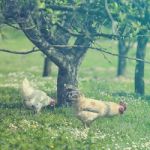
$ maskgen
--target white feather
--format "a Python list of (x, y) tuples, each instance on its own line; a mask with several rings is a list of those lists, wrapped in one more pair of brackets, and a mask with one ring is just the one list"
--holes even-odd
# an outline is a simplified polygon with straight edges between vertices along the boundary
[(22, 83), (21, 90), (22, 92), (22, 96), (24, 100), (25, 105), (29, 108), (33, 108), (38, 112), (40, 111), (42, 107), (47, 106), (49, 105), (52, 100), (46, 93), (40, 90), (36, 89), (33, 88), (27, 78), (25, 78)]

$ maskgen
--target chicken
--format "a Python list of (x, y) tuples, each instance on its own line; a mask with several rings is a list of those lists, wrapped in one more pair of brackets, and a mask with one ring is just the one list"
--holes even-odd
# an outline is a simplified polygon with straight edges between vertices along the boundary
[(67, 93), (68, 100), (71, 100), (73, 106), (75, 110), (75, 113), (78, 119), (81, 120), (85, 127), (89, 127), (92, 122), (98, 118), (102, 117), (106, 117), (118, 115), (123, 114), (126, 109), (126, 104), (124, 102), (120, 102), (119, 104), (112, 102), (108, 102), (100, 100), (90, 99), (92, 98), (87, 98), (83, 95), (76, 89), (74, 88), (70, 88), (70, 86), (67, 90), (68, 95)]
[(51, 98), (44, 92), (40, 90), (34, 89), (31, 85), (27, 79), (28, 78), (25, 78), (22, 83), (21, 88), (21, 93), (24, 100), (24, 104), (27, 105), (25, 106), (31, 109), (34, 109), (37, 113), (40, 112), (41, 109), (46, 106), (51, 105), (49, 106), (54, 107), (55, 103), (55, 102), (56, 101)]

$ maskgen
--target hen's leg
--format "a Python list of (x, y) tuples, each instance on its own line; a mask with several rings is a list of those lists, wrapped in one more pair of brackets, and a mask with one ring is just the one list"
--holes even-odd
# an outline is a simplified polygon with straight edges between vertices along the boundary
[(90, 128), (90, 123), (86, 123), (84, 122), (83, 124), (85, 129)]
[(38, 113), (39, 115), (41, 108), (42, 107), (37, 107), (36, 109), (36, 113)]

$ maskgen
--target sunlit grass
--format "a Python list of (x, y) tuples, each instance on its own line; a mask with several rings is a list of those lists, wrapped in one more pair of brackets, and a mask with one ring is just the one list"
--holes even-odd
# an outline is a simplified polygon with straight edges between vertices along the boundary
[[(39, 53), (31, 54), (26, 56), (12, 55), (0, 52), (0, 130), (0, 149), (4, 150), (11, 149), (19, 149), (23, 150), (32, 149), (38, 149), (75, 150), (79, 149), (84, 150), (88, 149), (93, 150), (150, 150), (150, 121), (149, 117), (150, 113), (149, 93), (150, 89), (149, 71), (148, 70), (149, 66), (147, 65), (145, 69), (146, 92), (146, 96), (140, 97), (134, 94), (134, 61), (128, 61), (128, 66), (126, 76), (125, 78), (116, 78), (116, 70), (117, 58), (112, 56), (106, 56), (111, 60), (110, 64), (101, 53), (92, 51), (90, 50), (85, 57), (79, 71), (79, 88), (86, 96), (107, 101), (115, 101), (113, 102), (124, 101), (127, 103), (127, 110), (124, 115), (112, 118), (101, 118), (93, 122), (89, 130), (83, 128), (82, 123), (75, 117), (71, 108), (57, 108), (53, 111), (48, 108), (42, 110), (41, 114), (34, 114), (32, 111), (25, 108), (22, 103), (22, 99), (20, 95), (19, 86), (22, 81), (25, 77), (29, 78), (33, 85), (47, 92), (52, 97), (56, 98), (56, 80), (57, 68), (53, 64), (52, 72), (52, 76), (47, 78), (42, 78), (43, 56)], [(14, 35), (10, 34), (9, 38), (4, 41), (0, 40), (0, 47), (15, 50), (27, 50), (32, 48), (32, 44), (28, 40), (23, 38), (23, 36), (18, 33)], [(107, 41), (102, 41), (103, 46), (107, 46)], [(116, 47), (115, 42), (112, 51), (116, 52), (114, 48)], [(133, 53), (130, 54), (134, 57)]]

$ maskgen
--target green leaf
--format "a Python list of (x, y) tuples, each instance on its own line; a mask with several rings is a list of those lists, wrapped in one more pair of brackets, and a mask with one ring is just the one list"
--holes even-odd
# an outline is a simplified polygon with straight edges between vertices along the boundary
[(68, 41), (68, 44), (69, 46), (74, 45), (75, 42), (77, 38), (73, 36), (71, 36)]
[(40, 9), (45, 8), (45, 2), (46, 1), (40, 0), (37, 1), (38, 7)]

